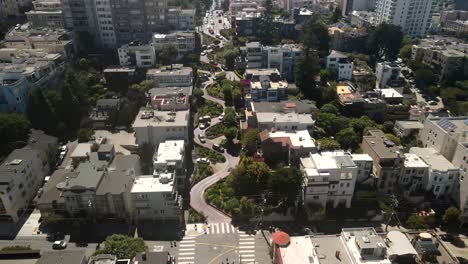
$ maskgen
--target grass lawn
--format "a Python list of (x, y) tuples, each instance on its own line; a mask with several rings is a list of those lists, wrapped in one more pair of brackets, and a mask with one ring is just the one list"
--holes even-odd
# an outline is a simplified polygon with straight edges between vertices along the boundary
[(196, 153), (198, 157), (204, 158), (208, 158), (211, 162), (216, 163), (223, 163), (226, 161), (224, 156), (218, 152), (215, 151), (205, 147), (195, 144), (195, 153)]

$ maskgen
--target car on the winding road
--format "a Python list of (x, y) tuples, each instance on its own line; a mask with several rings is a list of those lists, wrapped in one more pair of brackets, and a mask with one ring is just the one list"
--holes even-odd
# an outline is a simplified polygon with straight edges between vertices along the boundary
[(205, 135), (203, 134), (199, 134), (198, 137), (201, 143), (206, 143)]
[(63, 240), (57, 240), (59, 241), (55, 241), (52, 246), (53, 249), (65, 249), (67, 246), (67, 242)]
[(208, 158), (197, 158), (196, 161), (196, 163), (209, 164), (210, 162)]

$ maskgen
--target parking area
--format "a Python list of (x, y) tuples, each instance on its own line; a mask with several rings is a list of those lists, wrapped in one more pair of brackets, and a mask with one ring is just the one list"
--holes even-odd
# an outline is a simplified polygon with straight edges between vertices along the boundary
[(115, 131), (115, 132), (104, 130), (96, 130), (94, 135), (96, 139), (102, 138), (106, 138), (106, 144), (114, 144), (116, 154), (117, 153), (121, 153), (125, 155), (131, 154), (131, 149), (136, 149), (137, 145), (135, 144), (135, 140), (134, 133), (130, 133), (126, 131), (120, 130), (122, 131)]

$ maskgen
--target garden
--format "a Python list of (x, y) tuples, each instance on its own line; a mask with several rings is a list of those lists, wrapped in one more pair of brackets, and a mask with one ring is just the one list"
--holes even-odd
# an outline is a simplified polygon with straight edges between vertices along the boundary
[(192, 186), (196, 184), (207, 177), (212, 175), (213, 173), (213, 168), (208, 164), (197, 163), (195, 166), (195, 168), (194, 173), (192, 177), (191, 184)]
[(195, 145), (195, 152), (196, 156), (203, 158), (208, 158), (211, 162), (216, 163), (223, 163), (226, 161), (224, 156), (221, 154), (215, 151), (205, 147), (197, 145)]

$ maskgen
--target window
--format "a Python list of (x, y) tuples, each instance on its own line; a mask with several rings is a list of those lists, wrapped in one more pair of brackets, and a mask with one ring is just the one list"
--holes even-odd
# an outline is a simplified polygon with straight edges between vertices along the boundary
[(313, 196), (314, 201), (315, 200), (319, 199), (319, 196)]
[(348, 183), (347, 182), (346, 187), (350, 187), (350, 183)]
[(340, 183), (340, 187), (343, 187), (344, 185), (344, 183)]
[(160, 210), (160, 213), (163, 214), (164, 214), (164, 210)]

